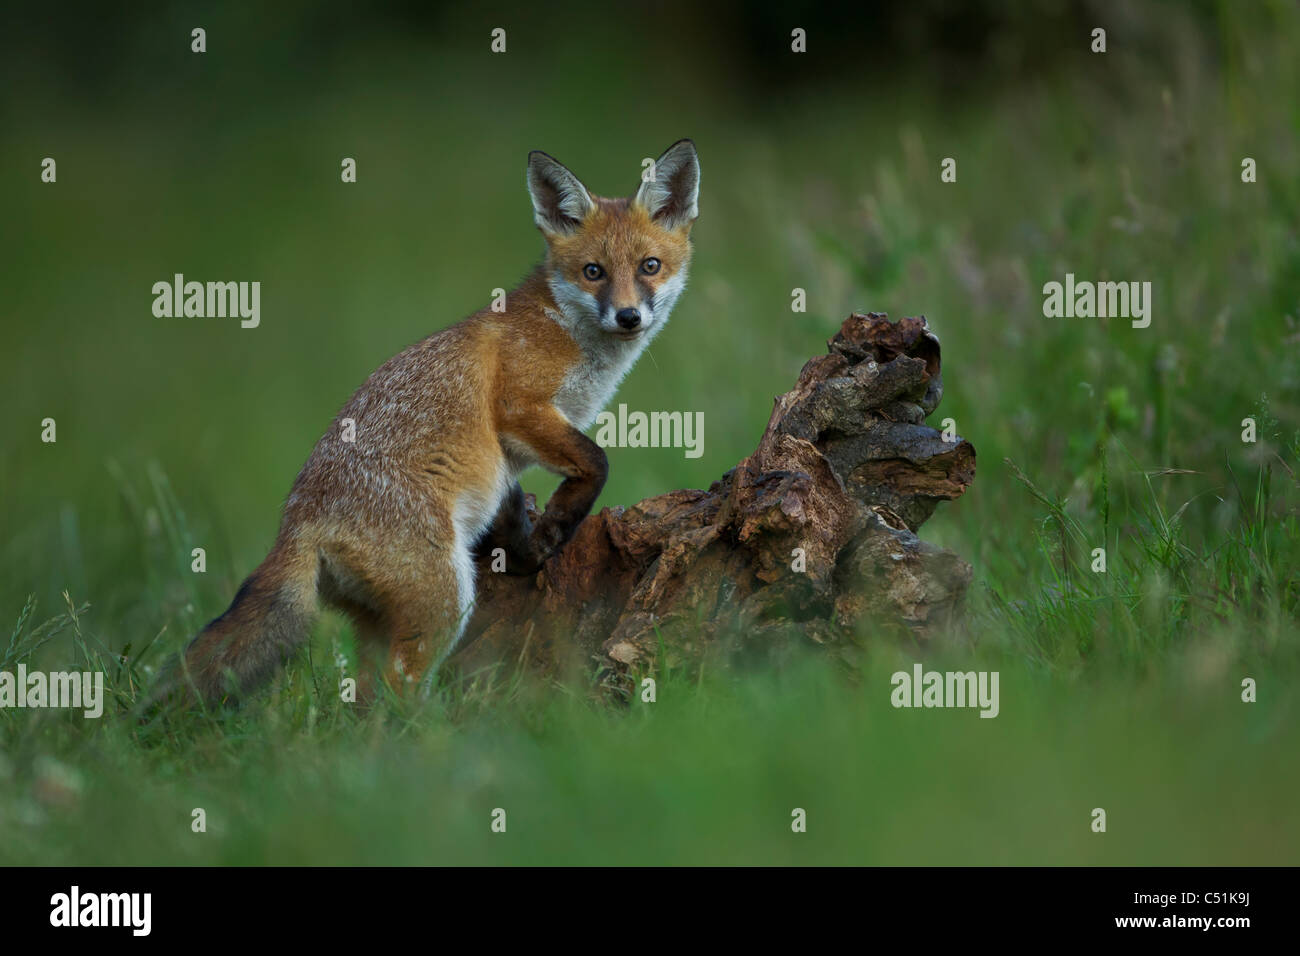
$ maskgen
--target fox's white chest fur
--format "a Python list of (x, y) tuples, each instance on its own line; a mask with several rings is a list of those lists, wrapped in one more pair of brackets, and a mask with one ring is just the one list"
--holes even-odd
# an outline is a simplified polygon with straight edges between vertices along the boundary
[(599, 350), (583, 348), (583, 360), (570, 370), (553, 400), (555, 407), (579, 430), (587, 429), (612, 398), (619, 385), (648, 343), (648, 337), (627, 342), (621, 341), (604, 343), (607, 347)]

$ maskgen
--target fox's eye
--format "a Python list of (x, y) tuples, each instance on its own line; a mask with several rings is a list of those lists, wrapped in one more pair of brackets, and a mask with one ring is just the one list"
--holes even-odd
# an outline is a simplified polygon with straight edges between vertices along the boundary
[(593, 263), (589, 263), (583, 267), (583, 276), (590, 281), (594, 281), (598, 280), (604, 275), (604, 271), (600, 265)]
[(642, 273), (649, 275), (653, 275), (659, 272), (661, 267), (661, 262), (657, 258), (651, 257), (644, 260), (641, 265)]

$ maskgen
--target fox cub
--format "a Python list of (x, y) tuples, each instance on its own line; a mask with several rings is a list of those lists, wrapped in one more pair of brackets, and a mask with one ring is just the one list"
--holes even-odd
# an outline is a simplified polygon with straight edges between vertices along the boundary
[[(533, 573), (567, 541), (593, 504), (608, 476), (603, 449), (584, 434), (641, 353), (663, 327), (686, 282), (701, 171), (693, 142), (683, 139), (664, 151), (632, 198), (595, 197), (564, 165), (539, 150), (529, 155), (526, 178), (537, 224), (546, 242), (545, 259), (507, 298), (504, 312), (486, 309), (406, 349), (376, 370), (344, 406), (298, 475), (286, 502), (278, 535), (269, 555), (243, 583), (229, 608), (193, 638), (166, 686), (187, 685), (209, 702), (235, 698), (259, 685), (305, 640), (319, 600), (350, 615), (366, 645), (388, 650), (383, 676), (395, 690), (415, 686), (456, 647), (474, 604), (476, 547), (486, 540), (506, 549), (508, 572)], [(533, 464), (564, 477), (535, 526), (530, 524), (517, 476)]]

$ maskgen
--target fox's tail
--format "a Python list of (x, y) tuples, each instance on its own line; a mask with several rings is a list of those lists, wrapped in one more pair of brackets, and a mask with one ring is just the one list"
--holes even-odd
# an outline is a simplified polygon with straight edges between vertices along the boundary
[(228, 609), (207, 625), (191, 642), (181, 658), (170, 667), (149, 699), (151, 704), (176, 696), (196, 693), (205, 703), (234, 702), (266, 681), (307, 640), (317, 607), (318, 559), (313, 549), (281, 540), (259, 567), (244, 581)]

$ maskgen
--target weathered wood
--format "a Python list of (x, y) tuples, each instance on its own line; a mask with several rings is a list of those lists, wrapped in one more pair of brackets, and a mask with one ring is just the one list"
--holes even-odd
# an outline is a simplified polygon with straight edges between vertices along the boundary
[[(922, 542), (915, 533), (940, 501), (958, 498), (974, 478), (975, 450), (965, 439), (947, 440), (923, 423), (942, 398), (939, 343), (922, 316), (890, 323), (884, 314), (851, 315), (828, 344), (829, 353), (809, 360), (791, 391), (779, 397), (756, 450), (704, 491), (678, 489), (627, 507), (606, 508), (583, 521), (571, 542), (532, 578), (492, 573), (486, 558), (479, 569), (479, 598), (463, 647), (450, 664), (462, 672), (522, 656), (543, 667), (572, 652), (622, 674), (644, 669), (662, 645), (678, 657), (691, 657), (724, 635), (738, 635), (732, 646), (743, 652), (747, 643), (766, 654), (797, 639), (828, 643), (856, 640), (860, 634), (897, 628), (925, 639), (957, 612), (971, 577), (971, 567), (954, 553)], [(804, 570), (794, 570), (800, 548)]]

